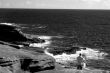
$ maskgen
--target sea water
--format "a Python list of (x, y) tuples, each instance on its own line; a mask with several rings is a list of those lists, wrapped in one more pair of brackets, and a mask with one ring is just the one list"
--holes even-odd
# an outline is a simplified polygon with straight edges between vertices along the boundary
[[(109, 61), (110, 57), (109, 53), (110, 53), (109, 47), (110, 49), (110, 42), (109, 44), (110, 36), (110, 31), (109, 33), (110, 27), (110, 20), (109, 22), (110, 15), (110, 11), (92, 10), (47, 10), (33, 9), (29, 10), (23, 9), (1, 9), (0, 14), (0, 22), (3, 23), (13, 23), (19, 26), (22, 32), (26, 33), (27, 34), (36, 35), (36, 38), (44, 39), (47, 42), (43, 43), (31, 43), (30, 46), (33, 47), (38, 47), (45, 48), (45, 53), (51, 56), (56, 59), (57, 62), (61, 62), (74, 61), (79, 54), (80, 53), (82, 53), (86, 55), (87, 59), (93, 60), (97, 61), (98, 60), (100, 60), (104, 62), (101, 62), (101, 65), (105, 66), (105, 68), (110, 66), (110, 62)], [(55, 55), (54, 54), (49, 52), (48, 50), (51, 49), (57, 48), (57, 50), (63, 48), (70, 48), (74, 46), (75, 45), (79, 45), (77, 46), (86, 48), (85, 50), (83, 49), (77, 50), (73, 53), (68, 54), (68, 53), (65, 52), (59, 53)], [(104, 61), (102, 60), (105, 60), (105, 63)]]

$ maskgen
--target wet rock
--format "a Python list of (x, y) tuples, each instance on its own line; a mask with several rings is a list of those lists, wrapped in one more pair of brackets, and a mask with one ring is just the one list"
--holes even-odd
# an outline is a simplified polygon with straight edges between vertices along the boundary
[(27, 40), (30, 41), (32, 43), (44, 43), (45, 41), (45, 40), (37, 38), (32, 38)]
[[(30, 43), (42, 43), (46, 41), (38, 38), (32, 38), (31, 34), (29, 38), (25, 33), (24, 33), (20, 31), (20, 27), (19, 29), (15, 24), (7, 23), (0, 23), (0, 32), (2, 35), (0, 37), (0, 41), (7, 42), (12, 43), (10, 44), (14, 44), (10, 46), (20, 49), (18, 48), (20, 47), (16, 45), (20, 45), (29, 46)], [(13, 36), (14, 36), (14, 37), (13, 38)], [(1, 43), (2, 42), (0, 42), (0, 43)], [(7, 45), (8, 45), (8, 44), (7, 43)]]
[[(17, 28), (17, 27), (12, 24), (13, 25), (10, 24), (9, 26), (8, 23), (6, 24), (7, 23), (3, 24), (5, 23), (0, 23), (0, 30), (1, 28), (0, 33), (3, 35), (0, 36), (0, 40), (8, 42), (19, 41), (27, 41), (27, 38), (23, 35), (22, 34)], [(11, 37), (14, 36), (13, 38)], [(18, 38), (19, 38), (19, 39), (18, 40)]]
[(86, 50), (86, 48), (85, 47), (75, 46), (74, 47), (64, 48), (53, 48), (48, 50), (48, 52), (54, 54), (52, 55), (56, 55), (64, 53), (69, 54), (73, 54), (77, 52), (75, 51), (80, 51), (81, 49)]

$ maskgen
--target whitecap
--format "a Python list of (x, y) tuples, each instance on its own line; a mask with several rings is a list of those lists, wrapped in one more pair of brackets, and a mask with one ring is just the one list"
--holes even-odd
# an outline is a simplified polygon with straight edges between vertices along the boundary
[(49, 49), (48, 47), (45, 51), (45, 53), (53, 57), (54, 59), (55, 57), (56, 62), (65, 63), (67, 63), (69, 61), (76, 61), (76, 59), (79, 55), (81, 52), (81, 54), (85, 54), (86, 58), (89, 59), (99, 60), (100, 59), (104, 59), (105, 56), (108, 55), (108, 54), (104, 52), (100, 52), (100, 51), (96, 49), (88, 48), (86, 47), (85, 51), (84, 49), (79, 50), (81, 51), (76, 51), (76, 53), (74, 54), (69, 54), (63, 53), (60, 55), (54, 55), (48, 52), (48, 48)]
[(1, 24), (8, 25), (12, 25), (12, 23), (0, 23)]
[(46, 40), (49, 40), (53, 37), (49, 36), (45, 36), (41, 35), (43, 36), (38, 36), (38, 38)]
[(36, 47), (43, 48), (47, 46), (50, 46), (51, 42), (50, 38), (51, 40), (51, 36), (46, 36), (40, 35), (36, 35), (36, 37), (40, 39), (45, 40), (45, 42), (43, 43), (32, 43), (28, 46), (32, 47)]
[(36, 47), (43, 48), (50, 45), (51, 41), (45, 40), (45, 42), (43, 43), (32, 43), (28, 46), (32, 47)]

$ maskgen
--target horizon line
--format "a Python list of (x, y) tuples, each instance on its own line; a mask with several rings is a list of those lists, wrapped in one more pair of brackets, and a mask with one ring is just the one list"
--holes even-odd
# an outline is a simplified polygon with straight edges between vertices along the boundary
[(97, 10), (95, 11), (99, 10), (104, 11), (105, 10), (109, 11), (110, 9), (59, 9), (61, 8), (57, 9), (53, 8), (54, 9), (50, 8), (46, 9), (48, 8), (0, 8), (1, 9), (8, 9), (12, 10), (10, 9), (15, 10), (13, 9), (18, 10)]

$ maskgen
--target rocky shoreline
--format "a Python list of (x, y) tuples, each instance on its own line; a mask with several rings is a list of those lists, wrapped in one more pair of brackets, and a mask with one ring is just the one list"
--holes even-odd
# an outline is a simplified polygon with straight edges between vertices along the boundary
[[(70, 69), (70, 67), (67, 67), (63, 65), (57, 63), (56, 65), (56, 60), (52, 57), (44, 53), (45, 48), (36, 47), (28, 46), (32, 43), (43, 43), (46, 41), (41, 39), (40, 39), (33, 36), (29, 34), (22, 33), (17, 27), (13, 26), (13, 24), (7, 25), (7, 23), (3, 24), (5, 23), (0, 23), (0, 26), (2, 26), (0, 29), (1, 29), (0, 33), (4, 35), (1, 35), (0, 38), (0, 73), (37, 73), (35, 72), (40, 73), (75, 73), (77, 72), (76, 69)], [(56, 54), (56, 51), (58, 50), (49, 50), (49, 52)], [(69, 53), (72, 48), (68, 49), (70, 50), (64, 50), (69, 52), (67, 53)], [(77, 49), (75, 50), (79, 50), (79, 48), (78, 47), (73, 47)], [(94, 69), (93, 71), (89, 71), (90, 72), (97, 73), (97, 71), (94, 72)], [(98, 73), (102, 73), (102, 70), (99, 70)], [(71, 52), (76, 52), (74, 51), (73, 51)], [(84, 47), (83, 49), (85, 49)], [(13, 36), (15, 37), (12, 37)], [(62, 51), (61, 52), (62, 54)], [(88, 70), (87, 72), (88, 73)]]
[[(46, 70), (51, 70), (55, 68), (55, 62), (54, 58), (53, 58), (50, 56), (46, 55), (43, 51), (44, 49), (35, 47), (37, 48), (29, 47), (30, 42), (31, 43), (42, 43), (46, 41), (44, 40), (42, 40), (38, 38), (34, 38), (30, 36), (32, 35), (27, 35), (18, 30), (16, 27), (11, 24), (10, 25), (7, 23), (0, 23), (1, 31), (0, 30), (1, 35), (2, 33), (4, 34), (0, 36), (0, 73), (32, 73), (41, 71)], [(36, 50), (38, 49), (39, 51)]]

